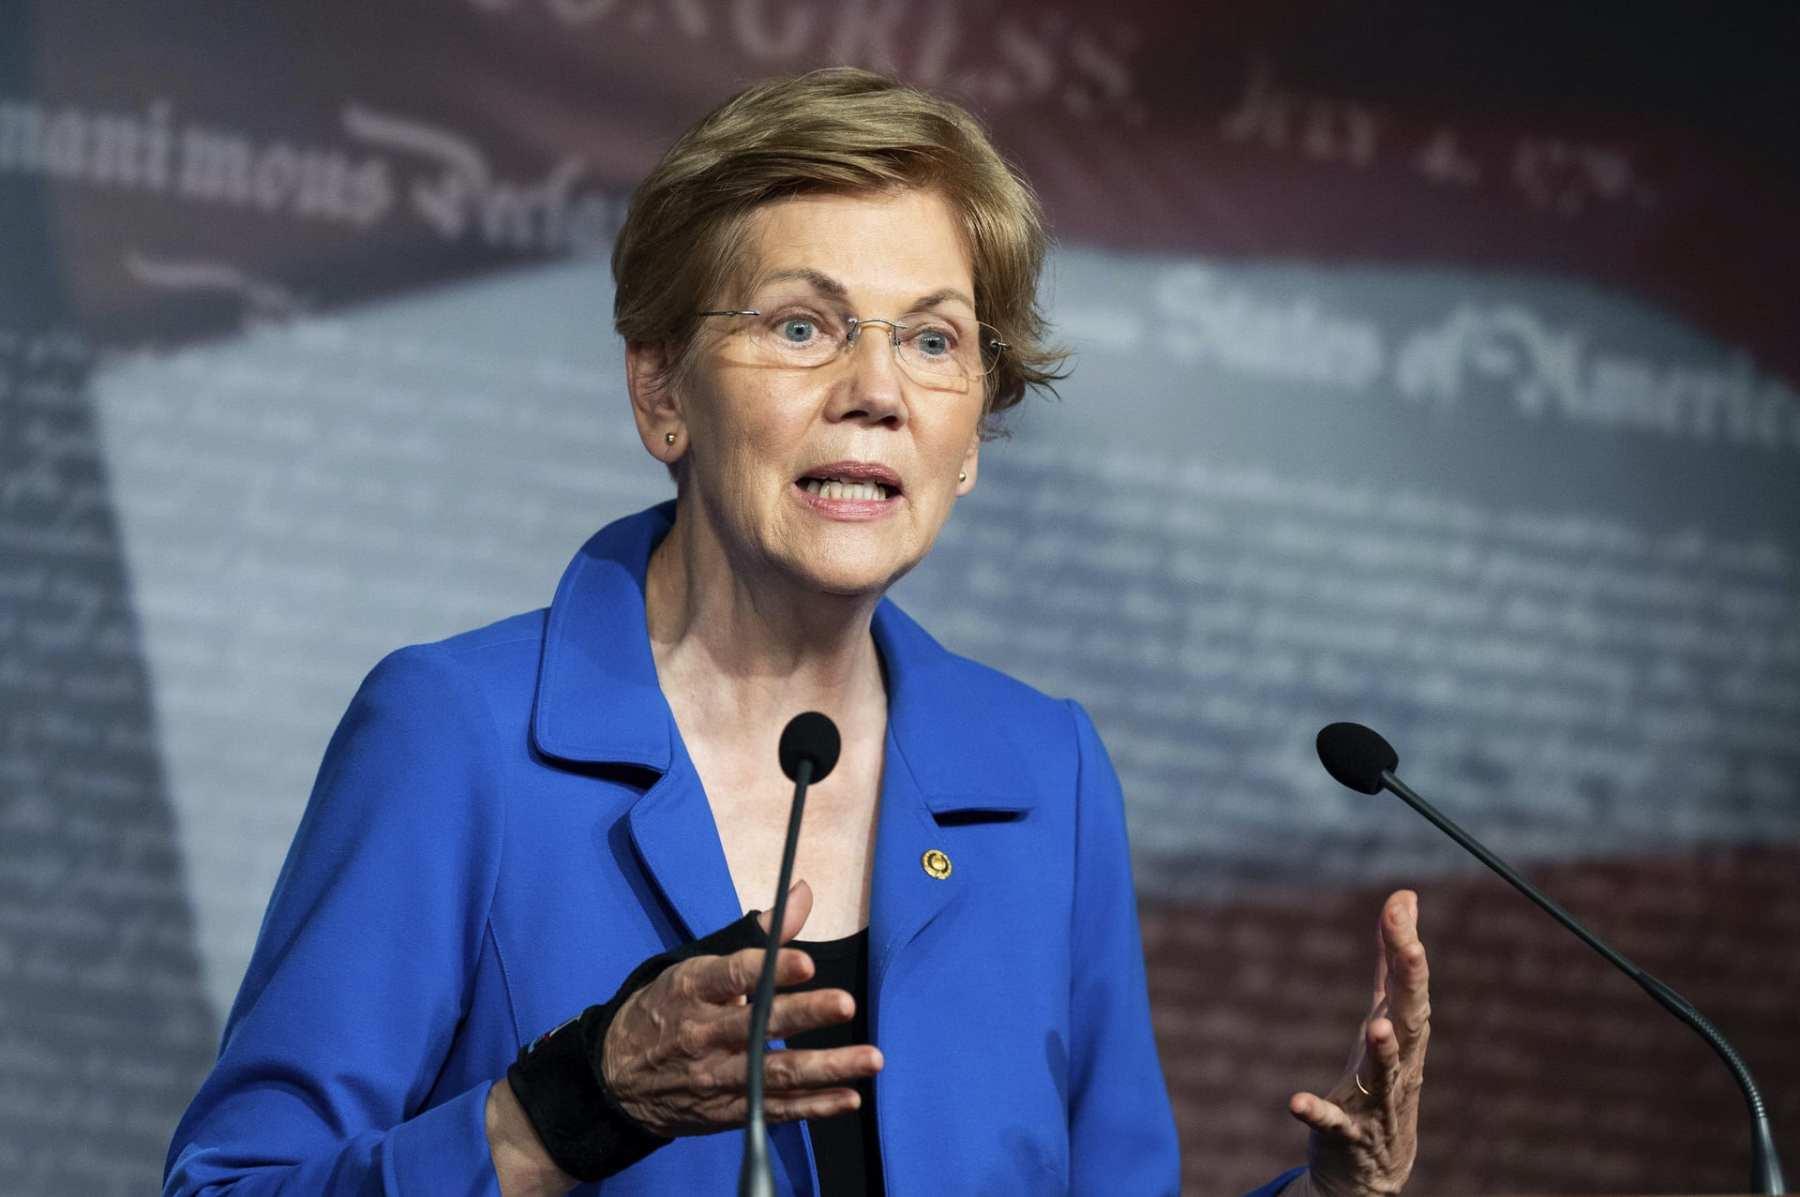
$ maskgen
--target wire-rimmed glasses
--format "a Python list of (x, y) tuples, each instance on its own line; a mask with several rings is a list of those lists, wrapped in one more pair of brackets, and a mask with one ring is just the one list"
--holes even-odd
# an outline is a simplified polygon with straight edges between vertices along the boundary
[(907, 377), (930, 389), (963, 392), (995, 370), (1007, 345), (990, 325), (943, 314), (925, 313), (904, 321), (836, 315), (811, 310), (768, 312), (758, 309), (731, 309), (700, 311), (697, 316), (740, 319), (738, 330), (760, 364), (782, 368), (814, 369), (830, 364), (854, 348), (862, 330), (869, 325), (886, 325), (895, 359)]

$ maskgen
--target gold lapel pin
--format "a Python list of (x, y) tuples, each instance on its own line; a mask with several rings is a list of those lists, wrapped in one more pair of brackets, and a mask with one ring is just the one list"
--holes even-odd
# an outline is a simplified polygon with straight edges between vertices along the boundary
[(933, 878), (941, 880), (949, 877), (952, 871), (952, 865), (949, 857), (939, 849), (931, 849), (924, 853), (921, 860), (924, 871)]

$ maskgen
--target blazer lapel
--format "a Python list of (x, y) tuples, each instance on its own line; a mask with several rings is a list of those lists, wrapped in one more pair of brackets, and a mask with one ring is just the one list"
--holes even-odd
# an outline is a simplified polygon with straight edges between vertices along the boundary
[(699, 938), (743, 916), (712, 812), (696, 771), (679, 747), (679, 738), (672, 766), (631, 808), (628, 817), (631, 835), (643, 867), (681, 924), (687, 938)]
[(631, 838), (644, 869), (685, 937), (700, 937), (740, 917), (736, 894), (712, 813), (691, 760), (687, 757), (659, 684), (648, 639), (643, 592), (650, 552), (673, 523), (674, 504), (667, 503), (608, 525), (589, 539), (567, 568), (549, 609), (532, 726), (533, 745), (543, 754), (576, 763), (628, 765), (661, 774), (626, 815)]
[[(904, 951), (961, 898), (979, 861), (959, 861), (939, 816), (986, 812), (1004, 817), (1025, 815), (1036, 802), (1017, 748), (991, 726), (992, 713), (970, 689), (964, 669), (975, 668), (951, 655), (893, 604), (884, 601), (877, 610), (872, 628), (888, 675), (889, 711), (871, 898), (870, 1017), (872, 1034), (879, 1025), (884, 992)], [(938, 854), (949, 859), (946, 875)]]
[(891, 723), (886, 742), (871, 891), (869, 989), (871, 996), (871, 1030), (874, 1034), (881, 1007), (880, 994), (897, 954), (918, 937), (960, 895), (965, 881), (953, 868), (947, 877), (935, 877), (924, 867), (927, 852), (943, 851), (940, 829), (894, 735)]

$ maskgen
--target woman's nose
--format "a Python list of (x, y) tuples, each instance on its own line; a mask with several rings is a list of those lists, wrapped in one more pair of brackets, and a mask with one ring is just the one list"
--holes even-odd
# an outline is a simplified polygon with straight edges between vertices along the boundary
[(848, 377), (844, 379), (833, 402), (833, 414), (837, 419), (862, 418), (877, 422), (904, 423), (906, 414), (903, 378), (892, 341), (892, 334), (885, 326), (863, 328), (845, 349), (849, 360)]

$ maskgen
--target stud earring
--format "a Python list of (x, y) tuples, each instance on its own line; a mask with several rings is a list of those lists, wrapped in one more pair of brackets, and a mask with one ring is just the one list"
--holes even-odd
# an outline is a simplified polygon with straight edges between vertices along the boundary
[(967, 482), (967, 476), (966, 472), (959, 472), (959, 482)]
[(677, 440), (675, 432), (666, 432), (664, 438), (666, 445), (673, 446)]

